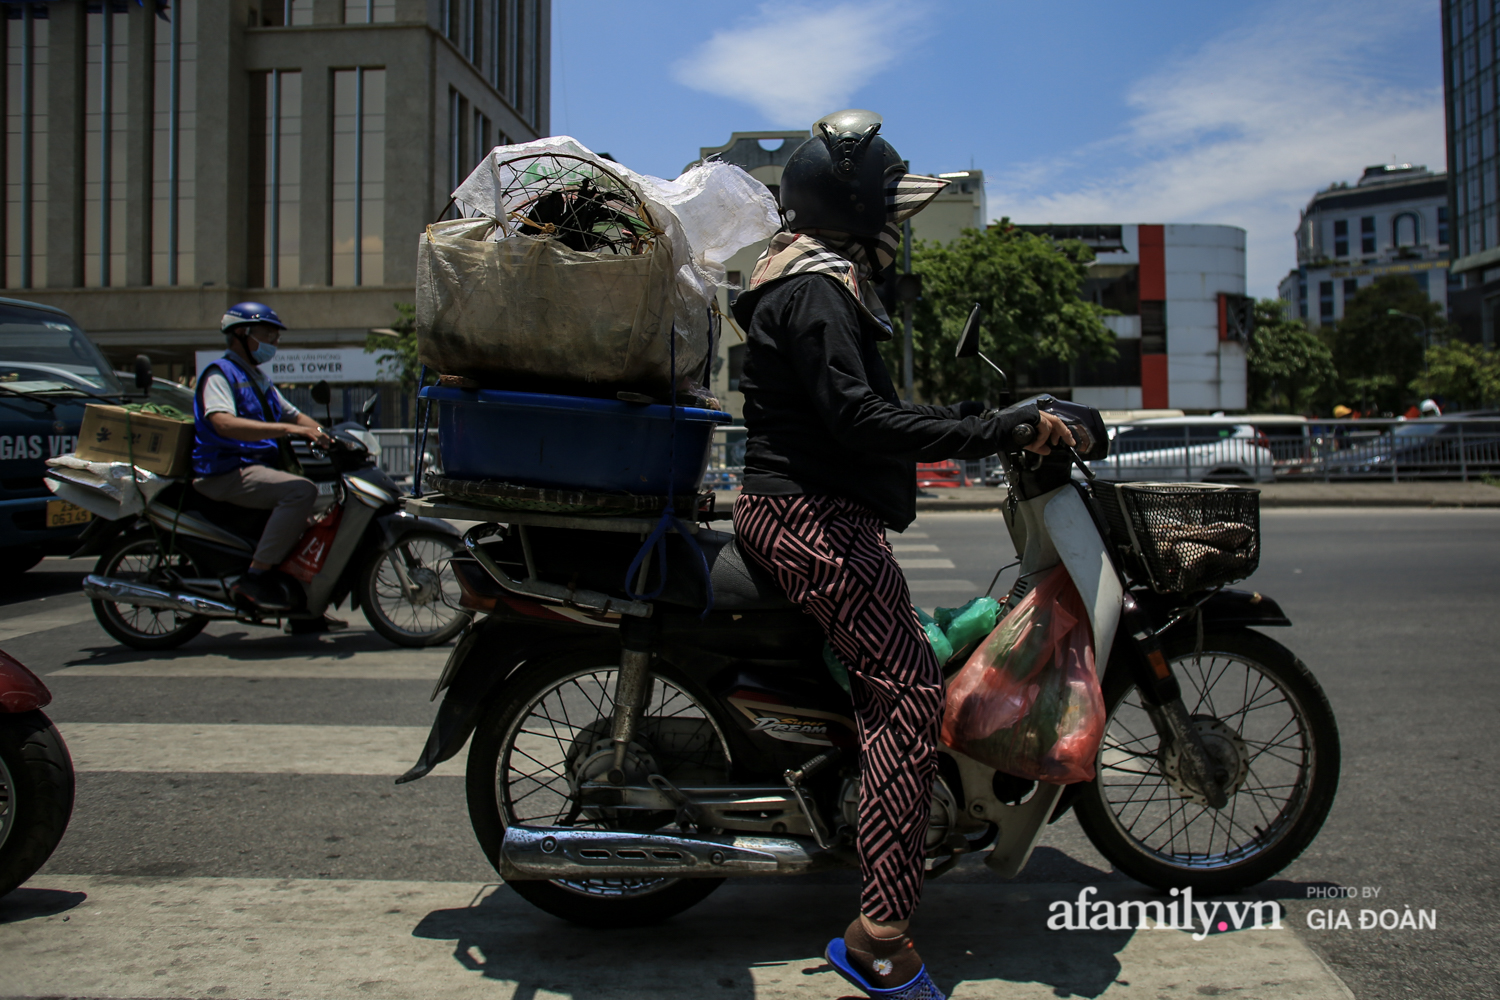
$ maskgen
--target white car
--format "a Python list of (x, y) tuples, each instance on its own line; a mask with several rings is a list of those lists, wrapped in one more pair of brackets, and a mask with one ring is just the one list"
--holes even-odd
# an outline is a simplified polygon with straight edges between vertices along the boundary
[(1176, 417), (1144, 420), (1112, 428), (1109, 458), (1088, 464), (1098, 477), (1114, 481), (1166, 481), (1273, 482), (1275, 459), (1266, 435), (1238, 417)]

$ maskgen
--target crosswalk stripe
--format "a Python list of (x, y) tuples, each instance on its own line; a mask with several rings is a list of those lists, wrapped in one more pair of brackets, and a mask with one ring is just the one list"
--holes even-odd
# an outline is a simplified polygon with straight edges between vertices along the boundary
[(935, 553), (940, 551), (940, 547), (935, 544), (893, 544), (892, 548), (894, 553), (900, 554), (903, 553), (930, 552)]
[(77, 624), (94, 620), (91, 604), (84, 604), (56, 608), (4, 620), (0, 620), (0, 641), (8, 641), (38, 632)]
[(975, 584), (971, 581), (959, 579), (943, 579), (941, 580), (918, 580), (909, 582), (908, 586), (910, 593), (964, 592), (973, 593), (976, 589)]
[(952, 560), (945, 558), (917, 558), (915, 559), (897, 559), (898, 563), (903, 570), (924, 569), (954, 569), (955, 565)]
[(418, 654), (419, 662), (402, 661), (387, 663), (341, 663), (325, 657), (304, 661), (238, 661), (225, 658), (195, 658), (183, 661), (163, 660), (144, 660), (139, 662), (83, 664), (47, 672), (47, 677), (107, 677), (283, 679), (366, 680), (435, 680), (450, 650), (442, 649), (438, 655)]
[[(58, 724), (78, 771), (129, 772), (367, 775), (399, 776), (416, 761), (426, 741), (428, 728), (406, 726), (98, 723), (70, 722)], [(439, 773), (460, 774), (462, 765), (451, 761), (439, 768)]]
[[(657, 927), (635, 927), (606, 932), (571, 926), (539, 912), (507, 888), (455, 882), (241, 878), (188, 878), (43, 875), (6, 901), (6, 907), (26, 907), (29, 893), (39, 889), (36, 916), (0, 924), (0, 979), (7, 995), (89, 997), (280, 997), (292, 1000), (475, 1000), (510, 997), (633, 1000), (704, 996), (835, 998), (850, 991), (817, 952), (830, 931), (844, 925), (858, 887), (733, 879), (664, 933)], [(1129, 995), (1231, 994), (1317, 1000), (1352, 1000), (1352, 994), (1290, 928), (1213, 934), (1201, 941), (1174, 929), (1072, 935), (1046, 929), (1049, 900), (1074, 901), (1078, 885), (997, 885), (992, 882), (930, 884), (924, 892), (923, 933), (942, 944), (943, 962), (932, 971), (963, 1000), (1045, 1000), (1086, 982), (1092, 995), (1126, 981)], [(1140, 898), (1144, 890), (1129, 883), (1100, 886), (1100, 898)]]

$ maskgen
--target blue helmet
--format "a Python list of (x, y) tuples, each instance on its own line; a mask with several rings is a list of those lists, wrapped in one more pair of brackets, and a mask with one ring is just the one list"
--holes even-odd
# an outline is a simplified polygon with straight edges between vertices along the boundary
[(231, 306), (221, 317), (221, 332), (227, 335), (236, 327), (254, 324), (269, 324), (284, 330), (287, 326), (270, 307), (261, 303), (246, 301)]

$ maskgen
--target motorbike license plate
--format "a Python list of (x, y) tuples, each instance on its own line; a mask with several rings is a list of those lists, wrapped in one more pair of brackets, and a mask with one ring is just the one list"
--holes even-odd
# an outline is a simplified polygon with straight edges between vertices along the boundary
[(332, 481), (324, 481), (316, 484), (318, 494), (322, 496), (331, 496), (335, 495), (336, 489), (336, 483)]
[(48, 528), (72, 526), (89, 522), (93, 517), (92, 513), (85, 509), (61, 500), (51, 500), (46, 502), (45, 519), (45, 524)]

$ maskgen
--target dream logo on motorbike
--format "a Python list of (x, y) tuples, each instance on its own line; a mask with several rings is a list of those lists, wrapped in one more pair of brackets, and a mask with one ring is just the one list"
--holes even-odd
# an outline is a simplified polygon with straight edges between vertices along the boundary
[(855, 730), (852, 720), (840, 715), (753, 700), (740, 696), (732, 696), (727, 700), (751, 722), (751, 731), (764, 733), (772, 738), (788, 742), (830, 746), (835, 743), (830, 737), (831, 727), (835, 724), (843, 726), (851, 733)]

